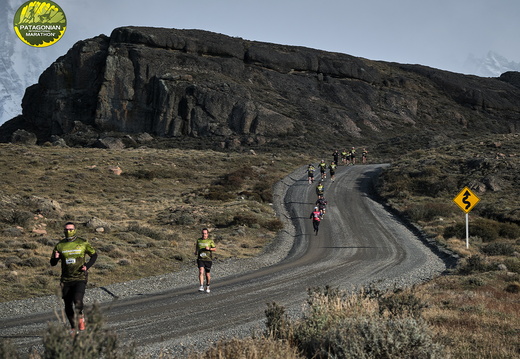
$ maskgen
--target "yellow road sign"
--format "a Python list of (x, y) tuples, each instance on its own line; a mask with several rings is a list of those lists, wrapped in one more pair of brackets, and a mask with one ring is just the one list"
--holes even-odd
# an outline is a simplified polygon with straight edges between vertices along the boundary
[(469, 213), (480, 200), (468, 187), (465, 187), (453, 200), (465, 213)]

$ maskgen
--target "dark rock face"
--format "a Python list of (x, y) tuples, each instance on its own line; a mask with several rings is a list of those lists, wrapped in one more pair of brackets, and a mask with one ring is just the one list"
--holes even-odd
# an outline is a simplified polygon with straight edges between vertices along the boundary
[(517, 132), (520, 115), (520, 93), (518, 73), (508, 73), (497, 79), (460, 75), (416, 65), (404, 65), (372, 61), (347, 55), (305, 48), (254, 42), (199, 30), (182, 30), (155, 28), (126, 27), (115, 29), (109, 38), (103, 35), (77, 43), (42, 74), (38, 83), (27, 89), (22, 103), (23, 115), (10, 121), (0, 128), (0, 140), (9, 140), (14, 130), (21, 128), (35, 133), (40, 143), (54, 136), (79, 136), (86, 133), (102, 136), (108, 133), (138, 134), (147, 133), (155, 137), (198, 138), (211, 142), (256, 145), (281, 142), (297, 145), (341, 145), (355, 141), (368, 144), (396, 137), (409, 136), (422, 144), (435, 138), (465, 136), (486, 132), (498, 133)]

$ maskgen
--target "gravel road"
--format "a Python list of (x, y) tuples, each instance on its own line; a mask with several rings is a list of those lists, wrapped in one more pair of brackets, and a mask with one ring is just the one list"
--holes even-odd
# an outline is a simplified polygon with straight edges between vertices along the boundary
[[(107, 321), (125, 341), (137, 342), (142, 352), (156, 356), (160, 353), (179, 355), (185, 350), (202, 349), (220, 339), (232, 336), (242, 337), (264, 329), (266, 303), (275, 302), (286, 307), (290, 315), (298, 316), (307, 295), (307, 288), (328, 285), (348, 290), (356, 289), (368, 284), (375, 284), (382, 288), (410, 285), (428, 280), (444, 272), (453, 259), (419, 238), (406, 226), (372, 197), (372, 187), (384, 165), (359, 165), (338, 167), (335, 183), (325, 180), (325, 196), (328, 202), (327, 213), (321, 224), (319, 233), (314, 235), (309, 217), (316, 200), (315, 186), (307, 183), (304, 168), (300, 168), (276, 184), (273, 206), (286, 227), (260, 257), (252, 259), (218, 261), (214, 263), (212, 292), (208, 294), (197, 292), (196, 268), (188, 268), (180, 272), (87, 290), (86, 303), (100, 302)], [(61, 300), (54, 296), (0, 303), (0, 325), (1, 337), (10, 339), (23, 350), (34, 346), (38, 348), (47, 322), (57, 318), (52, 311), (61, 309)]]

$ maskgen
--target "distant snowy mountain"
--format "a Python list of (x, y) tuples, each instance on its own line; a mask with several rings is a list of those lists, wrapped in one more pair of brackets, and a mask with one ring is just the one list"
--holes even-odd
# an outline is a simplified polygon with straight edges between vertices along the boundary
[(13, 16), (22, 2), (18, 0), (3, 0), (7, 2), (0, 13), (0, 119), (0, 125), (21, 113), (21, 102), (26, 88), (36, 83), (40, 74), (58, 57), (57, 51), (51, 47), (45, 48), (35, 48), (25, 44), (18, 39), (13, 29)]
[(520, 63), (509, 61), (503, 56), (492, 51), (489, 51), (487, 55), (483, 58), (479, 58), (473, 55), (470, 55), (467, 60), (465, 66), (468, 70), (468, 72), (482, 77), (499, 77), (503, 73), (509, 71), (520, 71)]

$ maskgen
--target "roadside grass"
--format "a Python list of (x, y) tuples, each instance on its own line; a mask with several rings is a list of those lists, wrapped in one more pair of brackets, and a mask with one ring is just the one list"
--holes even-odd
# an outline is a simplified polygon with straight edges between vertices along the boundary
[[(457, 267), (450, 271), (450, 275), (437, 278), (418, 287), (418, 292), (430, 304), (423, 314), (435, 332), (438, 340), (447, 348), (447, 353), (454, 358), (520, 358), (520, 293), (520, 176), (520, 136), (516, 134), (483, 137), (477, 141), (470, 141), (428, 150), (421, 150), (405, 155), (385, 172), (379, 187), (379, 193), (390, 205), (424, 230), (427, 236), (453, 251), (461, 257)], [(469, 247), (466, 246), (465, 215), (452, 200), (466, 185), (481, 199), (469, 215)]]
[(436, 334), (437, 340), (445, 346), (451, 357), (456, 358), (517, 358), (520, 353), (520, 345), (518, 338), (520, 331), (520, 309), (519, 294), (507, 290), (512, 285), (518, 285), (518, 280), (504, 273), (496, 272), (472, 273), (464, 276), (458, 275), (438, 278), (421, 286), (420, 292), (424, 299), (429, 305), (424, 312), (424, 316)]
[[(23, 146), (2, 143), (0, 147), (0, 165), (3, 170), (0, 186), (0, 302), (53, 293), (59, 281), (59, 267), (49, 267), (49, 258), (53, 247), (62, 236), (62, 226), (67, 221), (77, 222), (79, 235), (89, 239), (100, 255), (91, 273), (89, 286), (97, 286), (171, 272), (193, 264), (193, 244), (203, 227), (208, 227), (218, 246), (217, 259), (252, 257), (259, 254), (281, 228), (281, 223), (276, 217), (272, 207), (272, 185), (299, 166), (308, 162), (309, 158), (296, 153), (287, 153), (282, 157), (272, 153), (224, 152), (192, 150), (143, 148), (118, 151), (97, 149)], [(220, 193), (213, 199), (210, 193)]]

